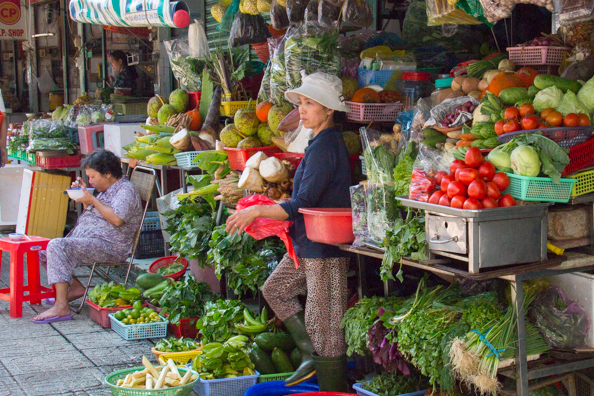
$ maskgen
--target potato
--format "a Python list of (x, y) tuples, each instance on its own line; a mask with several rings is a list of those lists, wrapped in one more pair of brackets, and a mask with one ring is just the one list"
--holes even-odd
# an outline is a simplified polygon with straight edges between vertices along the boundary
[(461, 91), (462, 89), (462, 85), (464, 82), (464, 81), (466, 78), (462, 76), (456, 76), (452, 82), (451, 87), (453, 91)]
[(482, 91), (476, 90), (478, 91), (473, 91), (469, 93), (468, 92), (468, 96), (475, 98), (476, 100), (480, 100), (481, 94), (482, 96)]
[(489, 84), (490, 84), (494, 77), (500, 74), (502, 72), (499, 70), (490, 70), (484, 73), (483, 79), (486, 79), (488, 83)]
[(478, 91), (482, 92), (483, 91), (488, 88), (489, 82), (488, 83), (487, 79), (483, 79), (479, 82), (478, 87)]
[(447, 96), (453, 92), (453, 91), (450, 87), (439, 92), (438, 97), (438, 103), (442, 103), (447, 97)]
[(462, 84), (462, 90), (465, 94), (469, 94), (470, 92), (478, 90), (478, 86), (480, 82), (480, 80), (476, 78), (469, 77), (465, 79), (464, 80)]
[(464, 96), (464, 93), (461, 91), (454, 91), (447, 95), (445, 99), (452, 99)]

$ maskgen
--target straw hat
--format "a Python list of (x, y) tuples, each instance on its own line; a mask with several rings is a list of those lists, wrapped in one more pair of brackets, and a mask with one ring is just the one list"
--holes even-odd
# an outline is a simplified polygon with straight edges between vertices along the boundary
[(299, 95), (303, 95), (315, 101), (332, 110), (346, 112), (350, 112), (349, 107), (344, 103), (344, 99), (342, 95), (343, 86), (342, 85), (342, 80), (335, 76), (321, 72), (317, 72), (306, 76), (304, 71), (302, 71), (302, 84), (299, 88), (292, 90), (285, 91), (285, 98), (293, 104), (298, 105), (299, 101)]

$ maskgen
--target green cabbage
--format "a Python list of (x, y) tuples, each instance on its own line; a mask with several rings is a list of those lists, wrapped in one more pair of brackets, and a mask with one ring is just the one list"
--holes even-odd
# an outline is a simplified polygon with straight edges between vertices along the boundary
[(540, 113), (547, 108), (556, 108), (559, 104), (563, 97), (563, 93), (560, 89), (555, 86), (551, 86), (542, 90), (537, 93), (534, 99), (533, 105), (536, 111)]
[(494, 149), (488, 154), (487, 159), (490, 162), (500, 171), (509, 173), (512, 172), (511, 163), (511, 155), (507, 152), (503, 151), (502, 147), (500, 146)]
[(91, 119), (93, 123), (97, 123), (104, 122), (105, 120), (105, 118), (102, 112), (98, 111), (95, 111), (91, 113)]
[(538, 152), (530, 146), (522, 145), (514, 149), (511, 155), (511, 167), (514, 173), (521, 176), (535, 177), (539, 175), (541, 164)]
[(589, 115), (590, 111), (586, 107), (578, 98), (572, 91), (568, 91), (563, 97), (556, 110), (560, 112), (565, 116), (571, 113), (577, 114), (582, 113)]
[(577, 94), (577, 98), (581, 101), (590, 112), (594, 112), (594, 76), (589, 81), (585, 83)]

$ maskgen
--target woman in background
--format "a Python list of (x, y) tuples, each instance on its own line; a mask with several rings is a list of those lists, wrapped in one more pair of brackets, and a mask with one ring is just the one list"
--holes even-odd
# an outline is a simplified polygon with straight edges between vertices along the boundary
[(126, 96), (133, 96), (136, 90), (138, 74), (134, 66), (128, 66), (127, 54), (123, 51), (117, 50), (110, 53), (109, 60), (111, 66), (114, 72), (114, 79), (111, 85), (116, 91), (114, 93)]

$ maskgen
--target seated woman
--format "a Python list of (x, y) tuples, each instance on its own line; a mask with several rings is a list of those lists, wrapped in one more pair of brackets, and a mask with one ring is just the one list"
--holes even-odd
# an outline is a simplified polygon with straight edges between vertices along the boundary
[(47, 323), (72, 319), (69, 302), (83, 296), (85, 291), (84, 286), (73, 275), (75, 269), (79, 264), (124, 262), (131, 252), (134, 236), (140, 226), (143, 211), (139, 194), (135, 186), (123, 177), (119, 158), (109, 151), (99, 150), (86, 157), (83, 161), (82, 165), (90, 182), (99, 193), (96, 197), (89, 192), (80, 178), (71, 187), (81, 187), (85, 194), (76, 202), (83, 203), (84, 211), (78, 220), (76, 227), (64, 238), (57, 238), (50, 241), (45, 252), (40, 252), (40, 262), (47, 267), (48, 284), (55, 286), (56, 298), (53, 307), (34, 318), (34, 323)]

